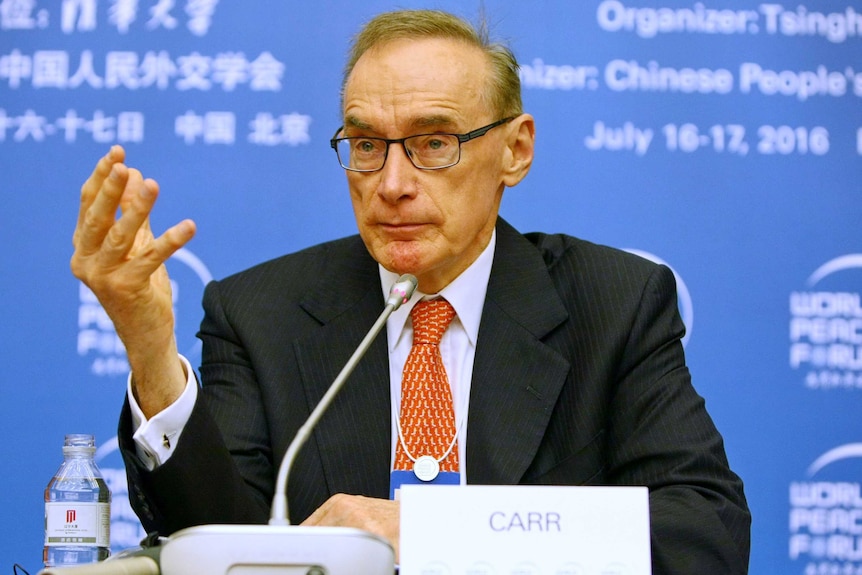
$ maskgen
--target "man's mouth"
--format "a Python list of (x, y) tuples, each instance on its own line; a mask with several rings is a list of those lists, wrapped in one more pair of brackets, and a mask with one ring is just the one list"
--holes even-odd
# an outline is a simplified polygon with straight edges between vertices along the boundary
[(377, 224), (387, 233), (396, 236), (413, 236), (424, 228), (426, 224), (409, 222), (393, 223), (384, 223), (386, 222)]

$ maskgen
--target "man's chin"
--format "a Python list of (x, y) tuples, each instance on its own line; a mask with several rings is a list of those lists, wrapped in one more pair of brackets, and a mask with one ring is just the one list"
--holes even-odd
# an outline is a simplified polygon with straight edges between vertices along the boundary
[(372, 256), (388, 270), (398, 274), (403, 274), (408, 273), (419, 276), (426, 267), (428, 259), (419, 242), (413, 241), (390, 241), (381, 249), (377, 250), (371, 249)]

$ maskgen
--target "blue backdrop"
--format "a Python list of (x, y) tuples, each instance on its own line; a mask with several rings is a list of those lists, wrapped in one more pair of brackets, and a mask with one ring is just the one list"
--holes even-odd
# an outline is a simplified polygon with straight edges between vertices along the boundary
[(340, 76), (349, 36), (372, 14), (395, 7), (440, 7), (474, 19), (483, 6), (495, 34), (510, 41), (522, 65), (525, 106), (537, 119), (537, 156), (530, 176), (505, 196), (501, 213), (521, 230), (561, 231), (665, 261), (677, 274), (693, 379), (724, 436), (731, 464), (744, 479), (753, 515), (751, 573), (862, 574), (862, 302), (862, 104), (862, 4), (858, 0), (799, 2), (614, 0), (571, 2), (497, 0), (314, 2), (0, 0), (0, 320), (0, 431), (2, 443), (0, 570), (8, 572), (13, 561), (38, 571), (43, 539), (43, 489), (59, 464), (64, 433), (93, 432), (100, 446), (99, 461), (114, 491), (112, 534), (115, 548), (134, 545), (141, 535), (126, 500), (124, 474), (113, 441), (125, 384), (126, 360), (109, 321), (68, 269), (80, 185), (111, 142), (126, 145), (128, 162), (159, 181), (162, 191), (152, 224), (158, 232), (187, 216), (197, 220), (199, 236), (168, 265), (175, 285), (179, 348), (196, 364), (201, 354), (195, 340), (204, 283), (266, 259), (356, 231), (343, 175), (327, 142), (338, 125)]

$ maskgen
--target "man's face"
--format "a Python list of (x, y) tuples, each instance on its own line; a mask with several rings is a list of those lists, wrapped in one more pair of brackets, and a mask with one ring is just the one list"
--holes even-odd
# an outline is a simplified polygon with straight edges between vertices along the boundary
[[(387, 269), (396, 273), (412, 273), (418, 277), (420, 289), (427, 293), (438, 292), (468, 267), (488, 244), (495, 224), (504, 186), (502, 173), (510, 124), (505, 124), (461, 146), (461, 160), (457, 165), (432, 172), (415, 168), (400, 145), (392, 144), (383, 170), (369, 173), (347, 172), (350, 194), (360, 234), (373, 257)], [(344, 88), (344, 136), (399, 138), (426, 133), (465, 133), (498, 120), (487, 106), (483, 97), (488, 71), (487, 60), (478, 49), (451, 39), (394, 40), (367, 52), (358, 60)]]

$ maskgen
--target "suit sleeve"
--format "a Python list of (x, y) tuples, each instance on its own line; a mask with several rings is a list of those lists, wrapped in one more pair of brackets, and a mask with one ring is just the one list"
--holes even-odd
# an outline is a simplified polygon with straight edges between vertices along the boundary
[[(211, 283), (207, 288), (204, 300), (206, 314), (201, 330), (209, 345), (202, 369), (207, 386), (205, 393), (200, 393), (175, 451), (165, 464), (149, 472), (135, 454), (128, 403), (124, 406), (119, 429), (120, 444), (128, 475), (130, 500), (146, 531), (167, 535), (186, 527), (205, 524), (265, 523), (269, 516), (273, 476), (265, 427), (259, 425), (261, 409), (253, 369), (224, 316), (218, 294), (218, 283)], [(232, 424), (225, 428), (233, 437), (235, 456), (225, 440), (222, 428), (213, 415), (214, 408), (216, 414)]]
[(705, 408), (705, 403), (692, 386), (681, 343), (684, 327), (679, 316), (673, 275), (666, 267), (657, 267), (647, 282), (622, 357), (611, 407), (609, 479), (616, 484), (647, 485), (650, 490), (650, 514), (654, 574), (714, 573), (743, 574), (748, 570), (750, 517), (741, 480), (730, 470), (721, 437)]

